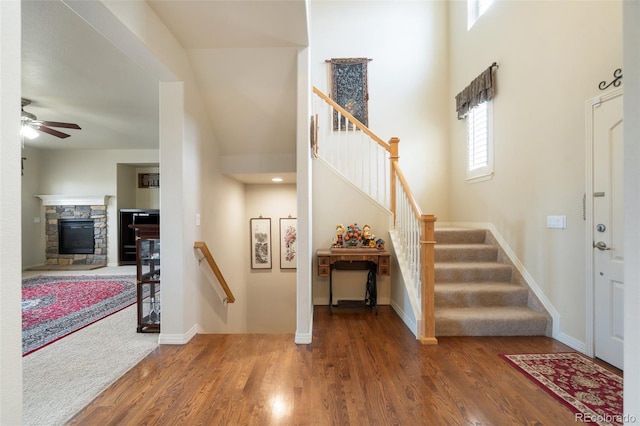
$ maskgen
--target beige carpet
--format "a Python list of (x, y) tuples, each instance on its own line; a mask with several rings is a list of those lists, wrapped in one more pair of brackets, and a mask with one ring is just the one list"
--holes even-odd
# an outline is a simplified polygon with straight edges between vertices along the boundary
[(141, 334), (136, 332), (136, 304), (125, 309), (33, 353), (23, 358), (23, 425), (42, 426), (61, 426), (111, 384), (158, 346), (158, 334)]
[(502, 336), (551, 335), (551, 319), (490, 232), (483, 229), (461, 228), (438, 228), (435, 233), (435, 310), (436, 336)]

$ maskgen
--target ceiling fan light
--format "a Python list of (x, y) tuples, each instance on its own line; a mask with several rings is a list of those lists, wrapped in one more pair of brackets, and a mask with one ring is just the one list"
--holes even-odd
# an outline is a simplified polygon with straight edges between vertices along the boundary
[(34, 129), (29, 126), (24, 126), (24, 124), (21, 128), (21, 134), (25, 137), (31, 140), (32, 140), (38, 137), (40, 135)]

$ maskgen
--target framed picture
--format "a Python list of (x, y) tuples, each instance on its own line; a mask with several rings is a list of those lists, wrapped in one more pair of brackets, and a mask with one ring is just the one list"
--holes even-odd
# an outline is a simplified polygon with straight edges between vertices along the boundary
[(159, 173), (138, 173), (138, 188), (159, 188), (160, 182)]
[(250, 231), (251, 239), (250, 243), (251, 251), (251, 269), (272, 269), (271, 232), (271, 218), (250, 218)]
[(297, 218), (280, 218), (280, 269), (295, 269), (297, 260)]

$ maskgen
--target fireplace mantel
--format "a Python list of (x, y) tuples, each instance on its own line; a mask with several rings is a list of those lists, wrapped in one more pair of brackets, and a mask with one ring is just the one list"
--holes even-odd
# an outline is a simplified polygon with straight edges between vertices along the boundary
[(106, 206), (109, 195), (97, 196), (81, 196), (59, 195), (35, 195), (42, 200), (44, 206), (67, 206), (90, 205), (102, 205)]

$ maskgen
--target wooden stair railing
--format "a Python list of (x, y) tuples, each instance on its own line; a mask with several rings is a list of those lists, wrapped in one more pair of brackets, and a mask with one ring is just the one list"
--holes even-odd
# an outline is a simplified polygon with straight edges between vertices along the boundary
[[(349, 129), (358, 130), (369, 137), (371, 142), (388, 153), (389, 162), (384, 164), (386, 180), (389, 184), (389, 193), (383, 195), (381, 204), (390, 209), (394, 218), (394, 230), (403, 235), (401, 242), (404, 247), (397, 250), (410, 258), (408, 262), (414, 270), (410, 279), (414, 280), (420, 301), (421, 317), (418, 321), (418, 338), (422, 344), (437, 344), (435, 333), (435, 317), (434, 313), (435, 283), (434, 265), (435, 261), (435, 245), (434, 228), (436, 219), (435, 215), (426, 215), (422, 213), (399, 166), (399, 139), (394, 137), (387, 144), (336, 102), (314, 86), (312, 91), (331, 108), (324, 118), (328, 126), (329, 118), (335, 123), (335, 113), (338, 117), (339, 124), (336, 130), (332, 124), (333, 133), (338, 133), (338, 144), (348, 143), (365, 144), (361, 140), (347, 136), (342, 139), (342, 133), (349, 133)], [(322, 146), (318, 138), (319, 115), (315, 113), (312, 131), (315, 139), (314, 154), (322, 158)], [(380, 203), (380, 197), (359, 186), (363, 190)], [(362, 163), (371, 159), (363, 158), (368, 149), (359, 148), (363, 156)], [(349, 125), (342, 126), (342, 118), (349, 122)], [(360, 165), (363, 176), (366, 166)], [(375, 186), (369, 181), (369, 188)], [(378, 178), (376, 174), (376, 190)], [(345, 147), (344, 152), (350, 152)]]
[(397, 177), (397, 188), (392, 189), (393, 197), (399, 203), (403, 202), (406, 206), (405, 210), (409, 212), (399, 212), (395, 215), (396, 219), (404, 214), (404, 219), (400, 222), (410, 222), (409, 229), (403, 229), (408, 226), (404, 223), (399, 224), (397, 219), (394, 227), (400, 232), (415, 233), (415, 238), (406, 238), (416, 245), (418, 250), (413, 253), (412, 247), (408, 247), (408, 256), (412, 257), (413, 262), (416, 266), (416, 272), (419, 276), (421, 311), (421, 319), (418, 325), (418, 339), (424, 344), (438, 344), (435, 335), (435, 318), (434, 314), (435, 306), (435, 226), (436, 216), (423, 214), (414, 197), (396, 159), (393, 163), (393, 170)]
[(206, 258), (208, 264), (216, 277), (226, 296), (222, 302), (229, 303), (234, 303), (235, 299), (228, 285), (215, 261), (205, 242), (199, 241), (194, 242), (194, 249), (200, 250), (203, 255), (203, 257), (199, 259), (199, 263)]

